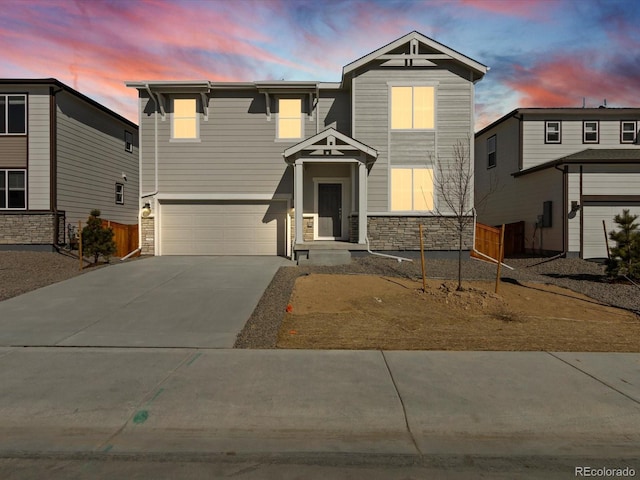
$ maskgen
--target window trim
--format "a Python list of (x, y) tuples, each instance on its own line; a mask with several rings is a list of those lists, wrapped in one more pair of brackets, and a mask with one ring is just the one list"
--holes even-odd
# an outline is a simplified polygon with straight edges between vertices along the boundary
[[(124, 184), (119, 182), (115, 182), (115, 204), (118, 205), (124, 205)], [(120, 195), (120, 202), (118, 199)]]
[[(171, 98), (171, 133), (170, 142), (185, 143), (195, 143), (200, 142), (200, 116), (198, 110), (198, 98), (193, 96), (179, 96)], [(175, 126), (175, 100), (195, 100), (195, 123), (196, 137), (182, 138), (183, 137), (176, 138), (174, 130)], [(184, 118), (193, 118), (191, 117), (176, 117), (181, 119)]]
[[(125, 151), (131, 153), (133, 153), (134, 148), (133, 143), (133, 133), (125, 129), (124, 134), (124, 139)], [(130, 137), (130, 141), (128, 141), (128, 137)]]
[[(28, 184), (27, 169), (9, 168), (4, 168), (0, 170), (0, 171), (5, 172), (4, 189), (5, 201), (6, 207), (0, 207), (0, 211), (21, 210), (27, 210), (28, 200), (28, 191), (27, 186)], [(24, 207), (9, 207), (9, 194), (10, 190), (9, 185), (9, 172), (24, 172), (24, 185), (22, 190), (24, 190)]]
[[(495, 134), (487, 138), (487, 143), (486, 147), (487, 155), (487, 169), (495, 168), (497, 164), (497, 135)], [(493, 139), (494, 144), (492, 152), (489, 148), (489, 142)], [(491, 155), (493, 152), (493, 165), (491, 162)]]
[[(620, 144), (635, 144), (638, 139), (638, 122), (631, 120), (621, 120), (620, 125)], [(624, 124), (633, 124), (633, 140), (624, 140)], [(630, 131), (626, 133), (631, 133)]]
[[(275, 123), (276, 125), (275, 142), (294, 142), (296, 143), (305, 138), (305, 114), (304, 109), (305, 105), (305, 101), (304, 97), (293, 95), (282, 95), (276, 97), (276, 106)], [(280, 100), (300, 100), (300, 129), (301, 137), (280, 137)], [(292, 119), (295, 117), (284, 117), (284, 119)]]
[[(0, 93), (0, 97), (5, 97), (5, 128), (6, 132), (0, 132), (0, 136), (24, 136), (28, 134), (28, 95), (25, 93)], [(24, 125), (24, 132), (18, 133), (8, 133), (9, 127), (9, 104), (8, 97), (15, 97), (20, 96), (24, 98), (24, 116), (25, 120)]]
[[(551, 121), (545, 121), (545, 144), (561, 144), (562, 142), (562, 121), (560, 120), (553, 120)], [(557, 132), (558, 136), (558, 140), (557, 141), (549, 140), (549, 124), (553, 124), (551, 123), (556, 123), (558, 124), (558, 128)]]
[[(583, 124), (582, 129), (583, 134), (582, 136), (583, 144), (599, 144), (599, 138), (600, 140), (599, 131), (600, 133), (599, 124), (599, 120), (583, 120)], [(595, 124), (596, 128), (595, 130), (596, 140), (587, 140), (586, 137), (587, 133), (595, 133), (593, 132), (587, 132), (586, 128), (587, 124)]]
[[(428, 83), (414, 82), (387, 82), (388, 88), (388, 130), (394, 132), (431, 132), (436, 130), (437, 126), (438, 94), (438, 89), (439, 83), (435, 82)], [(428, 87), (433, 89), (433, 128), (393, 128), (392, 125), (393, 108), (392, 95), (392, 90), (397, 87), (411, 87), (412, 91), (411, 120), (413, 125), (415, 118), (415, 111), (413, 102), (414, 94), (414, 89), (417, 87)]]
[[(392, 165), (389, 169), (388, 212), (395, 214), (414, 214), (418, 213), (423, 214), (427, 214), (436, 212), (435, 177), (435, 166), (407, 165)], [(393, 209), (393, 192), (392, 183), (393, 185), (392, 173), (394, 169), (401, 169), (405, 170), (410, 169), (412, 178), (411, 200), (412, 208), (411, 210), (397, 210)], [(414, 182), (414, 170), (430, 170), (431, 172), (430, 177), (432, 181), (432, 208), (429, 210), (420, 210), (414, 209), (415, 201), (413, 192), (415, 191)]]

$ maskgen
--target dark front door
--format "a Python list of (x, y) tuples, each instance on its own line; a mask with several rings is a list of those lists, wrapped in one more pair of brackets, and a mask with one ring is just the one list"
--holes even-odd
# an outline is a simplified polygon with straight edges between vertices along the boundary
[(340, 238), (342, 235), (342, 184), (320, 183), (318, 186), (318, 237), (329, 237)]

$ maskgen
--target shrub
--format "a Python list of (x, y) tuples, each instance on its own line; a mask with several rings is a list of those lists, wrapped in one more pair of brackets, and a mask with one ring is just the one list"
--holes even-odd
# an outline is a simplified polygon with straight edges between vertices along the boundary
[(624, 275), (633, 279), (640, 279), (640, 235), (639, 224), (634, 222), (638, 219), (638, 215), (631, 215), (629, 210), (625, 209), (622, 213), (615, 216), (614, 221), (619, 227), (619, 231), (611, 231), (608, 237), (617, 244), (610, 248), (610, 258), (607, 262), (607, 274), (610, 276)]
[(94, 256), (94, 263), (97, 263), (100, 256), (103, 256), (107, 263), (111, 257), (116, 251), (116, 245), (113, 239), (114, 234), (112, 229), (107, 227), (103, 227), (100, 217), (100, 210), (94, 209), (90, 213), (87, 224), (82, 230), (82, 243), (83, 255)]

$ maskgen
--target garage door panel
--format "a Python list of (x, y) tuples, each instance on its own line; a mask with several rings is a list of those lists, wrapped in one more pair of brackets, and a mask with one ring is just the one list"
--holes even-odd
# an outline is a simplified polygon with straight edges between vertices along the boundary
[(162, 203), (160, 226), (160, 255), (276, 255), (283, 252), (286, 204), (282, 202), (263, 203), (257, 202), (183, 202), (179, 203)]
[[(607, 239), (609, 232), (619, 229), (613, 220), (615, 216), (622, 213), (623, 209), (628, 209), (632, 215), (640, 215), (640, 205), (593, 205), (585, 204), (583, 212), (583, 258), (587, 259), (592, 258), (607, 258), (607, 252), (605, 235), (602, 223), (603, 219), (606, 225)], [(609, 240), (610, 246), (612, 242)]]

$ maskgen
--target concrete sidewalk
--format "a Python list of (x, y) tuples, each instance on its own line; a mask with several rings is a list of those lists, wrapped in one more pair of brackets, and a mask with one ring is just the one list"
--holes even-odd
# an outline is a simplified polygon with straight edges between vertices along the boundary
[(1, 454), (6, 456), (16, 452), (53, 453), (59, 452), (161, 454), (346, 453), (413, 456), (440, 455), (528, 456), (545, 455), (592, 456), (598, 458), (637, 458), (640, 445), (640, 354), (601, 354), (524, 352), (414, 352), (174, 349), (53, 347), (49, 348), (0, 348), (0, 422)]

